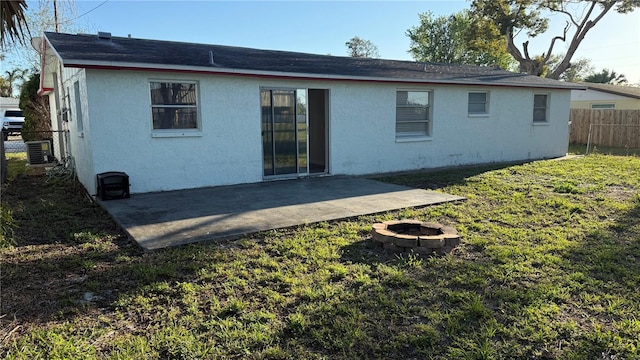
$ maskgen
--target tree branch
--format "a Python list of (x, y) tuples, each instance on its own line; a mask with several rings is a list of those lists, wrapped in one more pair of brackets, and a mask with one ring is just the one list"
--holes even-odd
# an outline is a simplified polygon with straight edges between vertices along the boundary
[[(595, 26), (604, 16), (607, 13), (611, 10), (616, 3), (615, 0), (605, 2), (601, 2), (596, 0), (592, 0), (588, 11), (572, 38), (568, 49), (566, 55), (549, 77), (557, 80), (565, 70), (569, 68), (570, 62), (572, 57), (589, 30)], [(597, 4), (602, 5), (602, 11), (592, 20), (589, 19), (593, 11)]]
[(572, 24), (576, 26), (577, 27), (581, 26), (580, 25), (575, 19), (571, 13), (563, 8), (558, 9), (552, 8), (554, 7), (545, 6), (547, 9), (553, 12), (557, 12), (562, 13), (568, 16)]
[(565, 42), (567, 33), (571, 25), (568, 21), (563, 31), (563, 35), (561, 36), (555, 36), (551, 41), (550, 45), (546, 54), (547, 55), (543, 54), (544, 58), (544, 64), (548, 61), (552, 54), (553, 49), (556, 41), (559, 40)]
[(523, 45), (523, 49), (525, 56), (525, 57), (528, 61), (530, 58), (529, 52), (528, 49), (529, 41), (524, 41), (522, 45)]
[(517, 61), (520, 63), (525, 60), (525, 59), (520, 51), (514, 42), (513, 27), (512, 29), (511, 27), (507, 29), (507, 35), (506, 33), (507, 41), (507, 50), (515, 59)]

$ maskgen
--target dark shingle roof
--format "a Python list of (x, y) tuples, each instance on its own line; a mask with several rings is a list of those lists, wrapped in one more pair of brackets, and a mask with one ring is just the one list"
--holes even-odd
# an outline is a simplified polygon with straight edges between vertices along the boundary
[(640, 99), (640, 87), (636, 87), (628, 86), (607, 84), (591, 83), (580, 83), (587, 88), (593, 90), (609, 93), (617, 95)]
[[(341, 79), (462, 84), (555, 88), (584, 88), (579, 85), (486, 67), (376, 59), (343, 57), (237, 47), (116, 37), (106, 39), (93, 35), (76, 35), (46, 32), (45, 35), (66, 66), (88, 67), (95, 66), (142, 68), (182, 69), (189, 68), (197, 71), (302, 77), (337, 78)], [(209, 51), (214, 53), (214, 65), (209, 64)]]

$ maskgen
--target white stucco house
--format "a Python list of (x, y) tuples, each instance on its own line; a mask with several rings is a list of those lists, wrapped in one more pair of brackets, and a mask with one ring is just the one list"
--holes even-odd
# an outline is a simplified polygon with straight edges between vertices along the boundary
[(113, 37), (108, 33), (89, 35), (46, 33), (32, 42), (42, 55), (41, 94), (50, 96), (54, 128), (69, 129), (68, 143), (63, 150), (74, 158), (79, 180), (92, 195), (96, 190), (96, 174), (108, 171), (122, 171), (130, 175), (131, 193), (149, 192), (265, 181), (276, 179), (326, 175), (359, 175), (460, 165), (558, 157), (567, 153), (570, 93), (577, 85), (484, 67), (330, 56), (223, 46)]

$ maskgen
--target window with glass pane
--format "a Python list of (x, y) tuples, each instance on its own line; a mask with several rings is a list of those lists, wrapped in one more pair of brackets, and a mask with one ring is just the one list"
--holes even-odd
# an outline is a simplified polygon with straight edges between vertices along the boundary
[(615, 104), (592, 104), (591, 107), (593, 109), (615, 109)]
[(430, 114), (429, 91), (397, 91), (396, 104), (396, 138), (400, 139), (405, 138), (430, 136), (429, 118)]
[(468, 95), (468, 114), (488, 114), (488, 108), (487, 104), (488, 100), (488, 92), (470, 92)]
[(153, 129), (198, 129), (197, 108), (197, 102), (196, 83), (150, 82)]
[(534, 99), (533, 122), (547, 122), (547, 94), (534, 94)]

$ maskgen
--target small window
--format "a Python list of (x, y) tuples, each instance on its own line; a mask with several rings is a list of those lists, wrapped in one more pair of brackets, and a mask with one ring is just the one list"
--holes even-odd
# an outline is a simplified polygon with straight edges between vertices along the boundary
[(533, 122), (547, 122), (548, 96), (545, 94), (534, 94)]
[(74, 94), (75, 106), (75, 110), (77, 129), (78, 133), (83, 131), (83, 121), (81, 103), (79, 82), (77, 81), (75, 82), (74, 83)]
[(402, 90), (397, 92), (396, 103), (396, 139), (404, 139), (430, 136), (430, 91), (406, 91)]
[(488, 114), (488, 92), (470, 92), (468, 95), (468, 114), (473, 115), (477, 115)]
[(153, 130), (176, 129), (198, 129), (197, 102), (196, 83), (174, 82), (150, 82)]
[(615, 109), (615, 104), (592, 104), (591, 107), (591, 109)]

